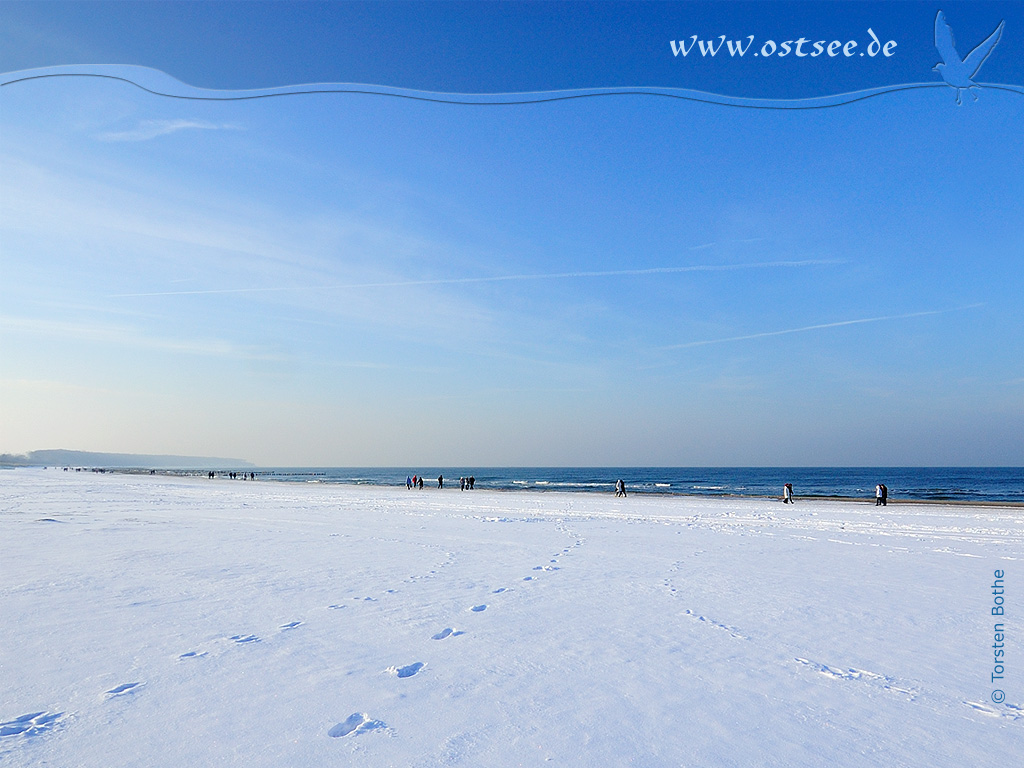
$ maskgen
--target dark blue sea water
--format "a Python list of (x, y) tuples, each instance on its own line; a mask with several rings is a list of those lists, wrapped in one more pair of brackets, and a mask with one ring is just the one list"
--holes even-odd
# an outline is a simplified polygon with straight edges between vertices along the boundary
[(613, 493), (615, 479), (624, 479), (628, 492), (648, 494), (677, 494), (711, 496), (781, 496), (783, 483), (793, 483), (795, 496), (852, 497), (873, 498), (876, 483), (885, 483), (892, 499), (1007, 502), (1024, 502), (1024, 468), (1000, 467), (963, 468), (909, 467), (777, 468), (714, 468), (614, 467), (596, 468), (504, 467), (500, 468), (432, 467), (404, 468), (270, 468), (255, 471), (258, 477), (283, 481), (405, 486), (406, 476), (424, 475), (425, 488), (436, 488), (439, 474), (445, 477), (445, 487), (458, 489), (460, 476), (474, 476), (477, 489)]

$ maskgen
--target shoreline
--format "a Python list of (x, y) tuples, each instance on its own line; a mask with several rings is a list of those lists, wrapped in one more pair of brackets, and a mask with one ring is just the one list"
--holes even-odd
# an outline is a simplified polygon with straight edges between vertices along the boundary
[[(75, 472), (208, 480), (226, 480), (230, 482), (271, 482), (283, 486), (307, 486), (312, 485), (403, 489), (404, 484), (342, 482), (318, 479), (302, 481), (286, 480), (267, 475), (260, 477), (259, 471), (255, 472), (257, 480), (253, 481), (226, 477), (224, 471), (212, 478), (207, 477), (208, 470), (185, 469), (181, 470), (171, 469), (82, 467), (69, 470)], [(889, 497), (888, 503), (899, 506), (917, 504), (933, 506), (987, 508), (1024, 509), (1024, 502), (968, 499), (918, 499), (906, 497)], [(724, 493), (720, 494), (692, 493), (677, 491), (644, 491), (627, 489), (630, 495), (645, 498), (718, 499), (724, 500), (781, 501), (782, 497), (773, 495)], [(502, 488), (479, 485), (471, 493), (480, 490), (496, 493), (553, 494), (569, 494), (585, 498), (594, 498), (608, 495), (614, 497), (613, 490), (604, 491), (538, 487)], [(858, 503), (873, 506), (876, 497), (808, 494), (794, 496), (794, 506), (803, 501), (849, 503)], [(57, 467), (41, 467), (12, 467), (12, 469), (32, 469), (62, 471)], [(426, 486), (425, 490), (439, 490), (432, 486)], [(454, 486), (442, 490), (455, 491)]]

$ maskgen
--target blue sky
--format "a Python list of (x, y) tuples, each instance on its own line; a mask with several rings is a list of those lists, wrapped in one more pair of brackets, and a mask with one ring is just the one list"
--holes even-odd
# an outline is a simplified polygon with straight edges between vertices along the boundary
[[(240, 101), (192, 101), (155, 96), (124, 82), (78, 76), (13, 83), (0, 88), (0, 453), (49, 448), (234, 456), (269, 465), (883, 465), (1024, 463), (1024, 321), (1021, 268), (1024, 251), (1024, 95), (985, 88), (959, 106), (950, 87), (895, 92), (839, 107), (806, 111), (742, 109), (646, 96), (615, 96), (554, 103), (479, 107), (354, 94), (319, 94)], [(456, 92), (655, 84), (750, 96), (797, 98), (892, 84), (936, 81), (932, 4), (798, 4), (768, 14), (765, 3), (682, 6), (707, 25), (765, 38), (787, 24), (816, 36), (857, 37), (870, 16), (910, 53), (880, 62), (762, 68), (672, 70), (671, 50), (649, 66), (651, 81), (620, 80), (608, 60), (642, 78), (648, 61), (636, 41), (679, 39), (692, 17), (664, 18), (678, 7), (600, 5), (586, 32), (603, 31), (607, 51), (568, 68), (553, 42), (580, 20), (581, 6), (308, 4), (298, 8), (217, 3), (77, 6), (6, 4), (4, 71), (64, 64), (143, 65), (204, 88), (246, 88), (334, 80)], [(963, 55), (1005, 18), (1007, 30), (977, 79), (1020, 85), (1024, 19), (1013, 5), (944, 6)], [(523, 41), (517, 61), (485, 56), (496, 29)], [(397, 51), (391, 41), (425, 29), (440, 46)], [(167, 76), (128, 67), (120, 74), (158, 84)]]

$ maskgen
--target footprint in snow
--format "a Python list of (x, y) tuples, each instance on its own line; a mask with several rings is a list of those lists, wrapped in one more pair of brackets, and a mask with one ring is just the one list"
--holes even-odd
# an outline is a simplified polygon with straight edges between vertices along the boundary
[(462, 631), (453, 630), (452, 628), (446, 628), (431, 637), (434, 640), (442, 640), (448, 637), (453, 637), (458, 636), (465, 633)]
[(140, 682), (134, 682), (117, 686), (114, 688), (105, 692), (104, 696), (107, 698), (112, 698), (129, 694), (134, 692), (144, 683)]
[(354, 736), (367, 732), (386, 728), (386, 724), (379, 720), (372, 720), (364, 713), (353, 713), (343, 722), (337, 724), (328, 730), (328, 736), (335, 738)]
[(199, 658), (207, 655), (206, 652), (189, 651), (180, 655), (178, 658), (182, 660), (187, 659), (195, 658)]
[(991, 717), (1000, 718), (1007, 718), (1013, 720), (1017, 720), (1024, 719), (1024, 710), (1020, 707), (1010, 704), (1003, 704), (998, 707), (985, 703), (965, 701), (964, 703), (973, 709)]
[(508, 588), (499, 588), (492, 591), (492, 594), (500, 594), (508, 590), (506, 589)]
[(239, 635), (231, 636), (229, 639), (239, 644), (259, 643), (261, 640), (258, 636), (250, 634), (251, 635)]
[(481, 604), (472, 607), (469, 611), (476, 612), (481, 612), (487, 609), (487, 604)]
[(27, 714), (6, 722), (0, 722), (0, 738), (22, 736), (29, 738), (43, 733), (53, 728), (62, 717), (64, 713), (50, 713), (45, 711)]
[(303, 621), (294, 621), (280, 626), (280, 630), (284, 631), (287, 630), (293, 629), (303, 624)]
[(917, 694), (914, 690), (898, 685), (896, 680), (889, 676), (851, 667), (843, 669), (797, 657), (795, 661), (816, 671), (824, 676), (839, 680), (850, 681), (857, 681), (878, 687), (891, 693), (909, 696), (911, 701), (917, 698)]
[[(727, 632), (735, 638), (745, 640), (749, 639), (738, 631), (737, 629), (728, 625), (710, 620), (702, 615), (697, 614), (690, 609), (686, 609), (684, 614), (693, 620), (704, 623), (708, 625)], [(810, 663), (808, 662), (800, 662), (803, 663)]]
[(406, 678), (414, 676), (418, 673), (425, 667), (425, 663), (421, 662), (415, 662), (415, 663), (400, 667), (393, 666), (384, 671), (390, 674), (393, 674), (400, 678)]

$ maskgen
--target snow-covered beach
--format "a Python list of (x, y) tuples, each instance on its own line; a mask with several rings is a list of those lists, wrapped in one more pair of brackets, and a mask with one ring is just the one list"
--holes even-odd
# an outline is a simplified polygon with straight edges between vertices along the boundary
[[(808, 501), (789, 506), (770, 500), (473, 491), (231, 481), (19, 469), (0, 473), (0, 763), (13, 766), (519, 766), (956, 766), (1003, 764), (1024, 752), (1024, 686), (1021, 611), (1024, 510), (1016, 508)], [(993, 680), (996, 642), (1003, 646), (1003, 680)], [(995, 641), (996, 623), (1005, 625), (1005, 639)], [(999, 596), (1006, 615), (991, 615)], [(1005, 587), (993, 596), (997, 570)]]

